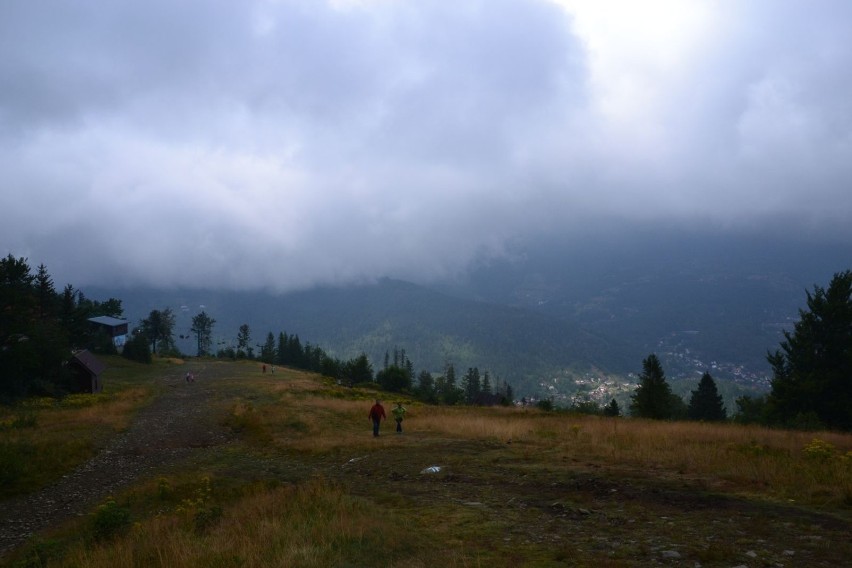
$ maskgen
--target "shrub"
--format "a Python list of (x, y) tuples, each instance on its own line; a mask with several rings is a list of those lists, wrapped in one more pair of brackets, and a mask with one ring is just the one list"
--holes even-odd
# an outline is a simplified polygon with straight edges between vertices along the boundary
[(122, 356), (128, 359), (142, 363), (149, 364), (152, 362), (152, 355), (148, 339), (142, 334), (136, 334), (128, 341), (126, 343), (122, 352)]
[(13, 419), (0, 422), (0, 431), (21, 429), (35, 427), (37, 424), (37, 419), (34, 413), (23, 413), (15, 416)]
[(32, 448), (29, 446), (24, 446), (18, 443), (10, 443), (0, 442), (0, 486), (4, 487), (11, 486), (19, 480), (25, 471), (25, 462), (27, 455), (32, 453)]
[(131, 521), (130, 511), (127, 507), (119, 506), (113, 498), (109, 498), (105, 503), (99, 506), (93, 515), (91, 525), (92, 532), (93, 536), (96, 541), (105, 541), (123, 533), (130, 527)]
[(837, 454), (836, 448), (831, 444), (815, 437), (803, 450), (804, 455), (809, 459), (822, 462), (828, 461), (834, 458)]

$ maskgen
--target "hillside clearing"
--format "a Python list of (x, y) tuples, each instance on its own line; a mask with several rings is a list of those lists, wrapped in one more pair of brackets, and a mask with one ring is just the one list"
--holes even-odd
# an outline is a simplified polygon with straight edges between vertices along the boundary
[[(849, 540), (852, 503), (852, 435), (799, 433), (724, 425), (685, 424), (547, 414), (534, 410), (429, 407), (410, 402), (405, 434), (396, 436), (386, 424), (381, 437), (373, 440), (366, 414), (375, 392), (341, 388), (315, 376), (281, 368), (273, 377), (252, 364), (194, 361), (165, 368), (148, 386), (154, 400), (137, 413), (126, 429), (96, 444), (97, 455), (40, 491), (4, 501), (0, 521), (4, 565), (89, 566), (268, 566), (272, 565), (493, 566), (647, 566), (652, 564), (694, 566), (839, 566), (852, 557)], [(138, 378), (123, 385), (121, 373), (112, 378), (118, 389), (139, 388)], [(0, 431), (4, 445), (27, 431)], [(198, 379), (189, 385), (182, 378), (189, 369)], [(37, 412), (32, 436), (45, 422)]]

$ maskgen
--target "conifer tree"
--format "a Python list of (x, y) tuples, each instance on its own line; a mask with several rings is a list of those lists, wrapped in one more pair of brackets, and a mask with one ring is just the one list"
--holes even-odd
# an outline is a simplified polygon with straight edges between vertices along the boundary
[(355, 384), (373, 381), (374, 377), (373, 373), (373, 369), (366, 354), (362, 354), (346, 363), (345, 373), (347, 373), (352, 383)]
[(639, 379), (639, 385), (633, 394), (630, 406), (631, 415), (639, 417), (655, 419), (670, 419), (672, 415), (672, 398), (673, 394), (667, 382), (660, 362), (655, 354), (650, 354), (643, 362), (643, 371)]
[(621, 410), (616, 400), (613, 398), (610, 403), (605, 406), (603, 410), (604, 416), (617, 417), (621, 415)]
[(267, 335), (265, 342), (261, 348), (261, 359), (263, 362), (271, 364), (275, 362), (275, 349), (276, 351), (275, 342), (275, 338), (271, 330)]
[(852, 430), (852, 269), (834, 275), (827, 289), (815, 286), (813, 293), (807, 292), (807, 310), (800, 310), (800, 320), (795, 324), (793, 332), (785, 332), (781, 348), (767, 358), (773, 369), (772, 389), (768, 401), (770, 417), (776, 422), (787, 424), (818, 421), (830, 428)]
[(436, 402), (436, 387), (434, 379), (429, 371), (423, 370), (418, 374), (418, 385), (417, 390), (420, 397), (424, 400), (431, 403)]
[(490, 375), (488, 371), (484, 371), (482, 377), (481, 388), (481, 392), (487, 395), (492, 395), (492, 387), (491, 382)]
[(445, 372), (444, 379), (442, 385), (443, 387), (439, 393), (442, 401), (448, 405), (452, 405), (456, 404), (461, 400), (463, 393), (458, 387), (454, 366), (452, 363), (448, 363)]
[(237, 337), (237, 352), (236, 354), (237, 358), (245, 358), (248, 353), (249, 346), (251, 339), (251, 334), (249, 325), (244, 323), (240, 326)]
[(469, 404), (475, 403), (480, 392), (481, 388), (479, 371), (477, 367), (469, 368), (464, 378), (463, 386), (465, 397), (465, 401)]
[(718, 392), (716, 384), (709, 372), (705, 372), (700, 381), (697, 390), (692, 390), (687, 412), (688, 418), (692, 420), (715, 421), (721, 421), (726, 420), (727, 416), (722, 397)]

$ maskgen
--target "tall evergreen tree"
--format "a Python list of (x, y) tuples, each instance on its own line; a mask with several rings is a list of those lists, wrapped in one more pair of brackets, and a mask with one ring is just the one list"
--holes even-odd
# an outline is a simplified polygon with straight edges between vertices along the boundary
[(58, 301), (58, 297), (55, 290), (53, 280), (49, 274), (44, 264), (40, 264), (35, 277), (35, 285), (40, 319), (44, 320), (58, 316), (58, 312), (59, 306)]
[(788, 424), (816, 419), (829, 428), (852, 430), (852, 269), (834, 275), (827, 289), (815, 286), (813, 293), (807, 292), (807, 310), (800, 310), (800, 319), (795, 325), (792, 333), (786, 331), (779, 350), (766, 356), (773, 369), (772, 387), (768, 402), (771, 418), (776, 422)]
[(36, 394), (47, 395), (62, 395), (71, 387), (68, 370), (65, 364), (71, 354), (71, 344), (83, 344), (85, 338), (77, 335), (76, 330), (65, 325), (68, 321), (63, 317), (61, 298), (55, 291), (52, 278), (44, 265), (39, 265), (37, 274), (33, 274), (26, 258), (15, 258), (11, 254), (0, 260), (0, 400)]
[(464, 391), (466, 404), (471, 404), (475, 403), (481, 391), (481, 380), (479, 371), (477, 367), (469, 368), (464, 378), (462, 387)]
[(481, 388), (481, 392), (487, 395), (492, 395), (492, 386), (489, 372), (485, 370), (482, 375)]
[(422, 399), (428, 402), (433, 403), (437, 401), (436, 392), (435, 381), (432, 375), (429, 371), (423, 370), (418, 375), (418, 381), (417, 392)]
[(261, 348), (261, 359), (263, 362), (271, 364), (275, 362), (275, 338), (272, 332), (268, 332), (265, 342)]
[(504, 397), (507, 404), (512, 404), (514, 403), (513, 394), (514, 396), (513, 390), (510, 384), (506, 383), (505, 388)]
[[(288, 364), (301, 369), (304, 365), (304, 352), (302, 344), (298, 334), (294, 334), (290, 336), (288, 348)], [(372, 381), (372, 368), (370, 373)]]
[(603, 415), (611, 417), (617, 417), (621, 415), (621, 410), (616, 400), (613, 398), (610, 403), (605, 406), (603, 410)]
[(344, 372), (347, 374), (350, 380), (351, 384), (356, 384), (364, 382), (371, 382), (374, 378), (372, 365), (370, 363), (366, 355), (362, 353), (362, 354), (346, 363)]
[(284, 365), (286, 360), (286, 353), (288, 344), (288, 340), (287, 336), (284, 332), (280, 332), (278, 338), (276, 353), (276, 363), (279, 364)]
[(630, 411), (633, 416), (655, 419), (670, 419), (672, 415), (672, 398), (673, 394), (667, 382), (660, 362), (655, 354), (650, 354), (643, 362), (643, 371), (639, 378), (639, 385), (631, 398)]
[(410, 389), (412, 380), (411, 376), (406, 369), (395, 365), (392, 365), (387, 368), (382, 370), (377, 373), (375, 379), (385, 390), (393, 392), (399, 392)]
[(700, 381), (697, 389), (692, 391), (687, 411), (688, 418), (692, 420), (713, 421), (724, 421), (727, 417), (722, 397), (718, 392), (716, 384), (709, 372), (705, 372)]
[(249, 347), (251, 340), (251, 333), (249, 325), (244, 323), (239, 328), (237, 338), (237, 350), (236, 354), (237, 358), (244, 358), (248, 356)]
[(212, 341), (212, 331), (216, 320), (207, 315), (205, 310), (193, 317), (191, 331), (196, 334), (197, 344), (197, 355), (201, 356), (209, 354)]
[(462, 390), (458, 387), (456, 374), (453, 363), (448, 363), (443, 377), (442, 386), (443, 388), (439, 390), (439, 395), (443, 403), (449, 405), (456, 405), (462, 398), (463, 394)]

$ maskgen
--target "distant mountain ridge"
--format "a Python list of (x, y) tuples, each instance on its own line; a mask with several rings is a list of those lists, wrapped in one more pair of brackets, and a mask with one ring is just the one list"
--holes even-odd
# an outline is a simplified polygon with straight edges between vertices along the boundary
[[(494, 378), (515, 384), (530, 382), (565, 369), (581, 372), (594, 367), (613, 373), (626, 372), (630, 364), (621, 346), (566, 322), (530, 310), (456, 298), (407, 282), (385, 279), (372, 284), (340, 288), (326, 287), (280, 295), (264, 292), (135, 289), (131, 290), (113, 290), (90, 287), (84, 291), (90, 297), (117, 297), (122, 299), (126, 317), (136, 322), (155, 309), (171, 308), (177, 316), (176, 335), (190, 336), (191, 317), (203, 309), (216, 320), (214, 335), (217, 345), (235, 341), (239, 326), (246, 323), (250, 326), (253, 344), (263, 343), (268, 332), (298, 334), (302, 342), (320, 346), (333, 356), (347, 358), (366, 352), (376, 368), (383, 363), (384, 352), (392, 352), (395, 347), (404, 349), (417, 370), (442, 371), (450, 361), (461, 374), (472, 365), (489, 371)], [(190, 354), (195, 345), (191, 339), (178, 340), (179, 347)]]
[[(461, 372), (473, 365), (530, 393), (538, 392), (543, 381), (563, 376), (626, 374), (639, 369), (643, 358), (652, 352), (660, 354), (669, 379), (697, 381), (703, 371), (710, 370), (715, 378), (765, 388), (769, 370), (765, 353), (778, 347), (784, 329), (790, 329), (812, 286), (826, 285), (834, 273), (852, 267), (852, 244), (795, 242), (726, 236), (676, 235), (662, 233), (638, 238), (599, 238), (578, 243), (525, 243), (505, 258), (482, 263), (461, 279), (424, 286), (392, 279), (344, 287), (322, 287), (284, 294), (195, 290), (126, 290), (83, 288), (87, 296), (99, 299), (112, 296), (122, 299), (126, 316), (135, 322), (154, 309), (172, 308), (178, 317), (176, 335), (190, 336), (190, 318), (204, 308), (217, 322), (213, 331), (219, 346), (234, 343), (240, 324), (250, 324), (253, 344), (263, 343), (268, 332), (294, 334), (342, 359), (365, 353), (378, 368), (386, 351), (402, 347), (417, 369), (441, 372), (449, 361)], [(178, 341), (180, 349), (193, 354), (194, 342), (189, 338)]]

